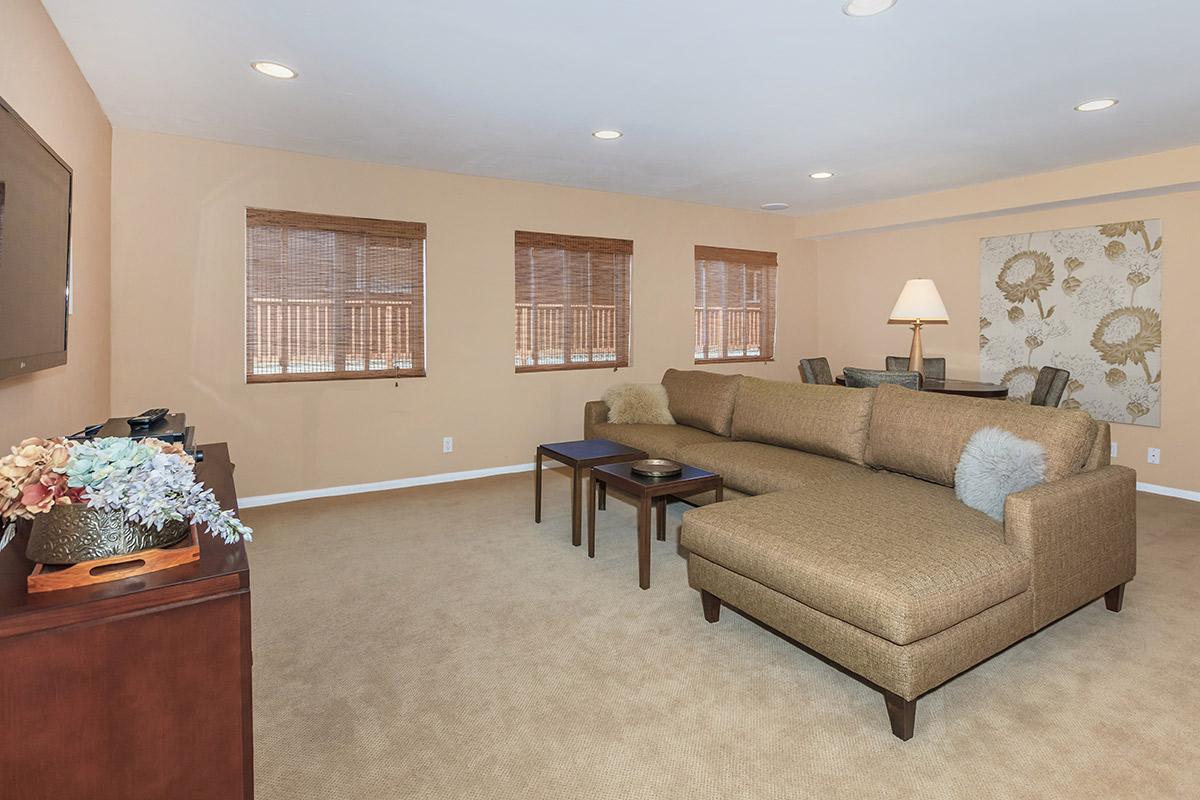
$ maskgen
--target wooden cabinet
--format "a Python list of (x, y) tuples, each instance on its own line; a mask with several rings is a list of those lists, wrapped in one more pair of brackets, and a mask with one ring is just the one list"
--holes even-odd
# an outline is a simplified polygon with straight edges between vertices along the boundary
[[(0, 797), (24, 800), (167, 800), (253, 800), (250, 580), (244, 545), (225, 545), (202, 530), (201, 558), (193, 564), (104, 584), (29, 595), (24, 583), (33, 566), (25, 557), (22, 533), (0, 555)], [(197, 476), (215, 492), (223, 508), (236, 508), (236, 497), (227, 445), (203, 445), (204, 459), (196, 466)]]

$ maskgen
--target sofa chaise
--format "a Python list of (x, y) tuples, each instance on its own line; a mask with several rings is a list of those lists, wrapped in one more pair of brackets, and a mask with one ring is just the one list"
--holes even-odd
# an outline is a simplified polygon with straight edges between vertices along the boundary
[[(668, 370), (663, 379), (676, 425), (611, 424), (603, 401), (585, 407), (585, 437), (609, 439), (721, 473), (727, 501), (687, 510), (680, 540), (687, 552), (689, 584), (700, 592), (705, 619), (715, 623), (724, 602), (877, 685), (884, 693), (893, 734), (911, 739), (919, 696), (1102, 595), (1109, 611), (1120, 611), (1125, 584), (1135, 575), (1135, 471), (1109, 463), (1109, 427), (1082, 412), (918, 392), (896, 386), (862, 389), (772, 381), (697, 371)], [(958, 501), (954, 489), (955, 468), (969, 436), (988, 425), (1003, 428), (1045, 448), (1046, 482), (1006, 497), (1003, 523)]]

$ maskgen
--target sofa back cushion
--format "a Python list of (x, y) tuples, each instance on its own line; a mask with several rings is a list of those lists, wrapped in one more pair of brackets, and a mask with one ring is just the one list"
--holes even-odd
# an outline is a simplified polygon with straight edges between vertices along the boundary
[(984, 427), (997, 427), (1042, 445), (1045, 451), (1046, 481), (1053, 481), (1080, 471), (1090, 455), (1098, 428), (1087, 412), (1049, 408), (998, 400), (960, 397), (885, 385), (876, 390), (870, 421), (866, 459), (868, 465), (906, 474), (954, 487), (954, 473), (966, 442), (975, 432)]
[(874, 390), (767, 380), (745, 377), (737, 393), (732, 422), (732, 436), (737, 439), (777, 445), (863, 465)]
[(736, 392), (742, 377), (738, 375), (724, 375), (705, 371), (668, 369), (661, 380), (667, 390), (670, 412), (677, 423), (694, 427), (723, 436), (729, 436)]
[(1095, 420), (1096, 434), (1091, 453), (1086, 461), (1082, 471), (1088, 471), (1111, 464), (1111, 436), (1110, 423), (1103, 421)]

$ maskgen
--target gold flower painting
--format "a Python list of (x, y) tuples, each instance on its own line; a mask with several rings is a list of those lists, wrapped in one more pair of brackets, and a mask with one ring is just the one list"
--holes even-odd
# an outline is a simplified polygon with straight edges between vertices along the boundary
[(1158, 427), (1160, 423), (1161, 363), (1161, 278), (1163, 245), (1161, 220), (1150, 219), (981, 239), (980, 377), (1008, 385), (1010, 400), (1028, 403), (1040, 366), (1051, 365), (1068, 370), (1071, 375), (1061, 407), (1083, 409), (1099, 420)]

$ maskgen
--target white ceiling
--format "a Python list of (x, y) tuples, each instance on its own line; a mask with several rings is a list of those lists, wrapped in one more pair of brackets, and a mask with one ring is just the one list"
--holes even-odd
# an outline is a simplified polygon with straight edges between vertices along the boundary
[[(339, 0), (43, 0), (114, 125), (363, 160), (655, 196), (745, 209), (780, 200), (803, 213), (1200, 143), (1200, 4), (1194, 0), (903, 0), (881, 16), (855, 20), (840, 13), (841, 0)], [(297, 81), (276, 81), (257, 75), (247, 65), (256, 58), (280, 61), (300, 71)], [(1119, 96), (1117, 108), (1088, 115), (1071, 110), (1081, 100)], [(589, 136), (595, 128), (620, 128), (626, 137), (605, 143)], [(817, 183), (807, 173), (827, 169), (837, 177)]]

